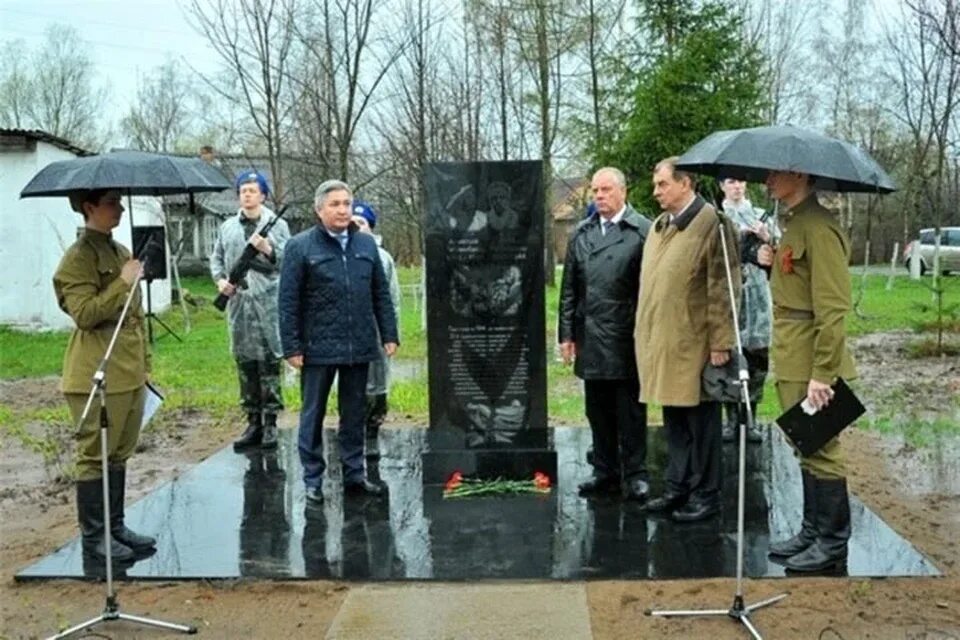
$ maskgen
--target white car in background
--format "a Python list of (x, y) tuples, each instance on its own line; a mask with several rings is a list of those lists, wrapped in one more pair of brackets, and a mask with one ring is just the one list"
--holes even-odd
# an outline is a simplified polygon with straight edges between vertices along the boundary
[[(941, 273), (960, 272), (960, 227), (953, 226), (951, 227), (941, 227), (940, 246), (940, 267)], [(935, 244), (935, 229), (921, 229), (919, 239), (908, 243), (904, 249), (903, 256), (904, 267), (910, 268), (910, 257), (916, 245), (919, 249), (920, 261), (920, 271), (922, 275), (933, 267), (933, 263)]]

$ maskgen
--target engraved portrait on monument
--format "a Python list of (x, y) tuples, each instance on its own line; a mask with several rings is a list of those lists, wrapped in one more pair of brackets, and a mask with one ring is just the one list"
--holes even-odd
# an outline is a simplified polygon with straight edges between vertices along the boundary
[(426, 246), (431, 426), (463, 431), (467, 447), (484, 447), (516, 444), (519, 434), (531, 428), (545, 429), (545, 378), (542, 178), (538, 162), (510, 162), (506, 163), (436, 163), (429, 166), (426, 179), (428, 209)]

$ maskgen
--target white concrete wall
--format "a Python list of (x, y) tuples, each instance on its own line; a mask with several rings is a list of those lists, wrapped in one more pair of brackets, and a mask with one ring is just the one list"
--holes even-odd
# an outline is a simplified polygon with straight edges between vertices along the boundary
[[(35, 152), (0, 152), (0, 324), (31, 330), (69, 329), (73, 326), (71, 319), (57, 307), (52, 285), (52, 277), (66, 248), (76, 239), (78, 229), (83, 225), (82, 217), (71, 210), (66, 198), (34, 198), (20, 199), (19, 193), (34, 175), (50, 162), (75, 158), (73, 154), (44, 142), (38, 142)], [(134, 198), (136, 224), (162, 224), (162, 212), (156, 198)], [(170, 302), (170, 281), (154, 281), (151, 292), (154, 312), (167, 308)], [(130, 247), (130, 220), (125, 219), (114, 233), (118, 241)]]

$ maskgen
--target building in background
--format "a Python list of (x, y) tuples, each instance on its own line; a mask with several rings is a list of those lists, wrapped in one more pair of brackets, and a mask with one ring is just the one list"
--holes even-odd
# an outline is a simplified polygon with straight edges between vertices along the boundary
[[(72, 327), (72, 321), (57, 305), (52, 284), (52, 277), (65, 250), (72, 244), (83, 225), (83, 217), (71, 210), (67, 197), (35, 198), (20, 199), (20, 193), (34, 175), (50, 163), (93, 154), (65, 140), (41, 131), (0, 128), (0, 238), (0, 256), (4, 277), (0, 279), (0, 324), (24, 330), (64, 330)], [(132, 221), (137, 226), (163, 226), (165, 217), (158, 198), (136, 196), (132, 200)], [(169, 306), (171, 298), (171, 279), (153, 281), (150, 291), (153, 311), (158, 312)], [(125, 218), (115, 231), (115, 236), (120, 243), (131, 248), (131, 205), (124, 197)], [(146, 284), (142, 284), (145, 304), (146, 300)], [(168, 255), (167, 273), (171, 274)]]

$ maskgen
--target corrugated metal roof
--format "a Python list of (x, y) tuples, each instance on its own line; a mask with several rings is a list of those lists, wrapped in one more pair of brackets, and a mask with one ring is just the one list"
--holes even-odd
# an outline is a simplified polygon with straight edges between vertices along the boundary
[(67, 140), (53, 135), (41, 130), (33, 130), (6, 128), (0, 128), (0, 137), (5, 136), (22, 136), (34, 140), (45, 142), (63, 150), (73, 153), (78, 156), (87, 156), (96, 155), (94, 152), (84, 149), (73, 144)]

